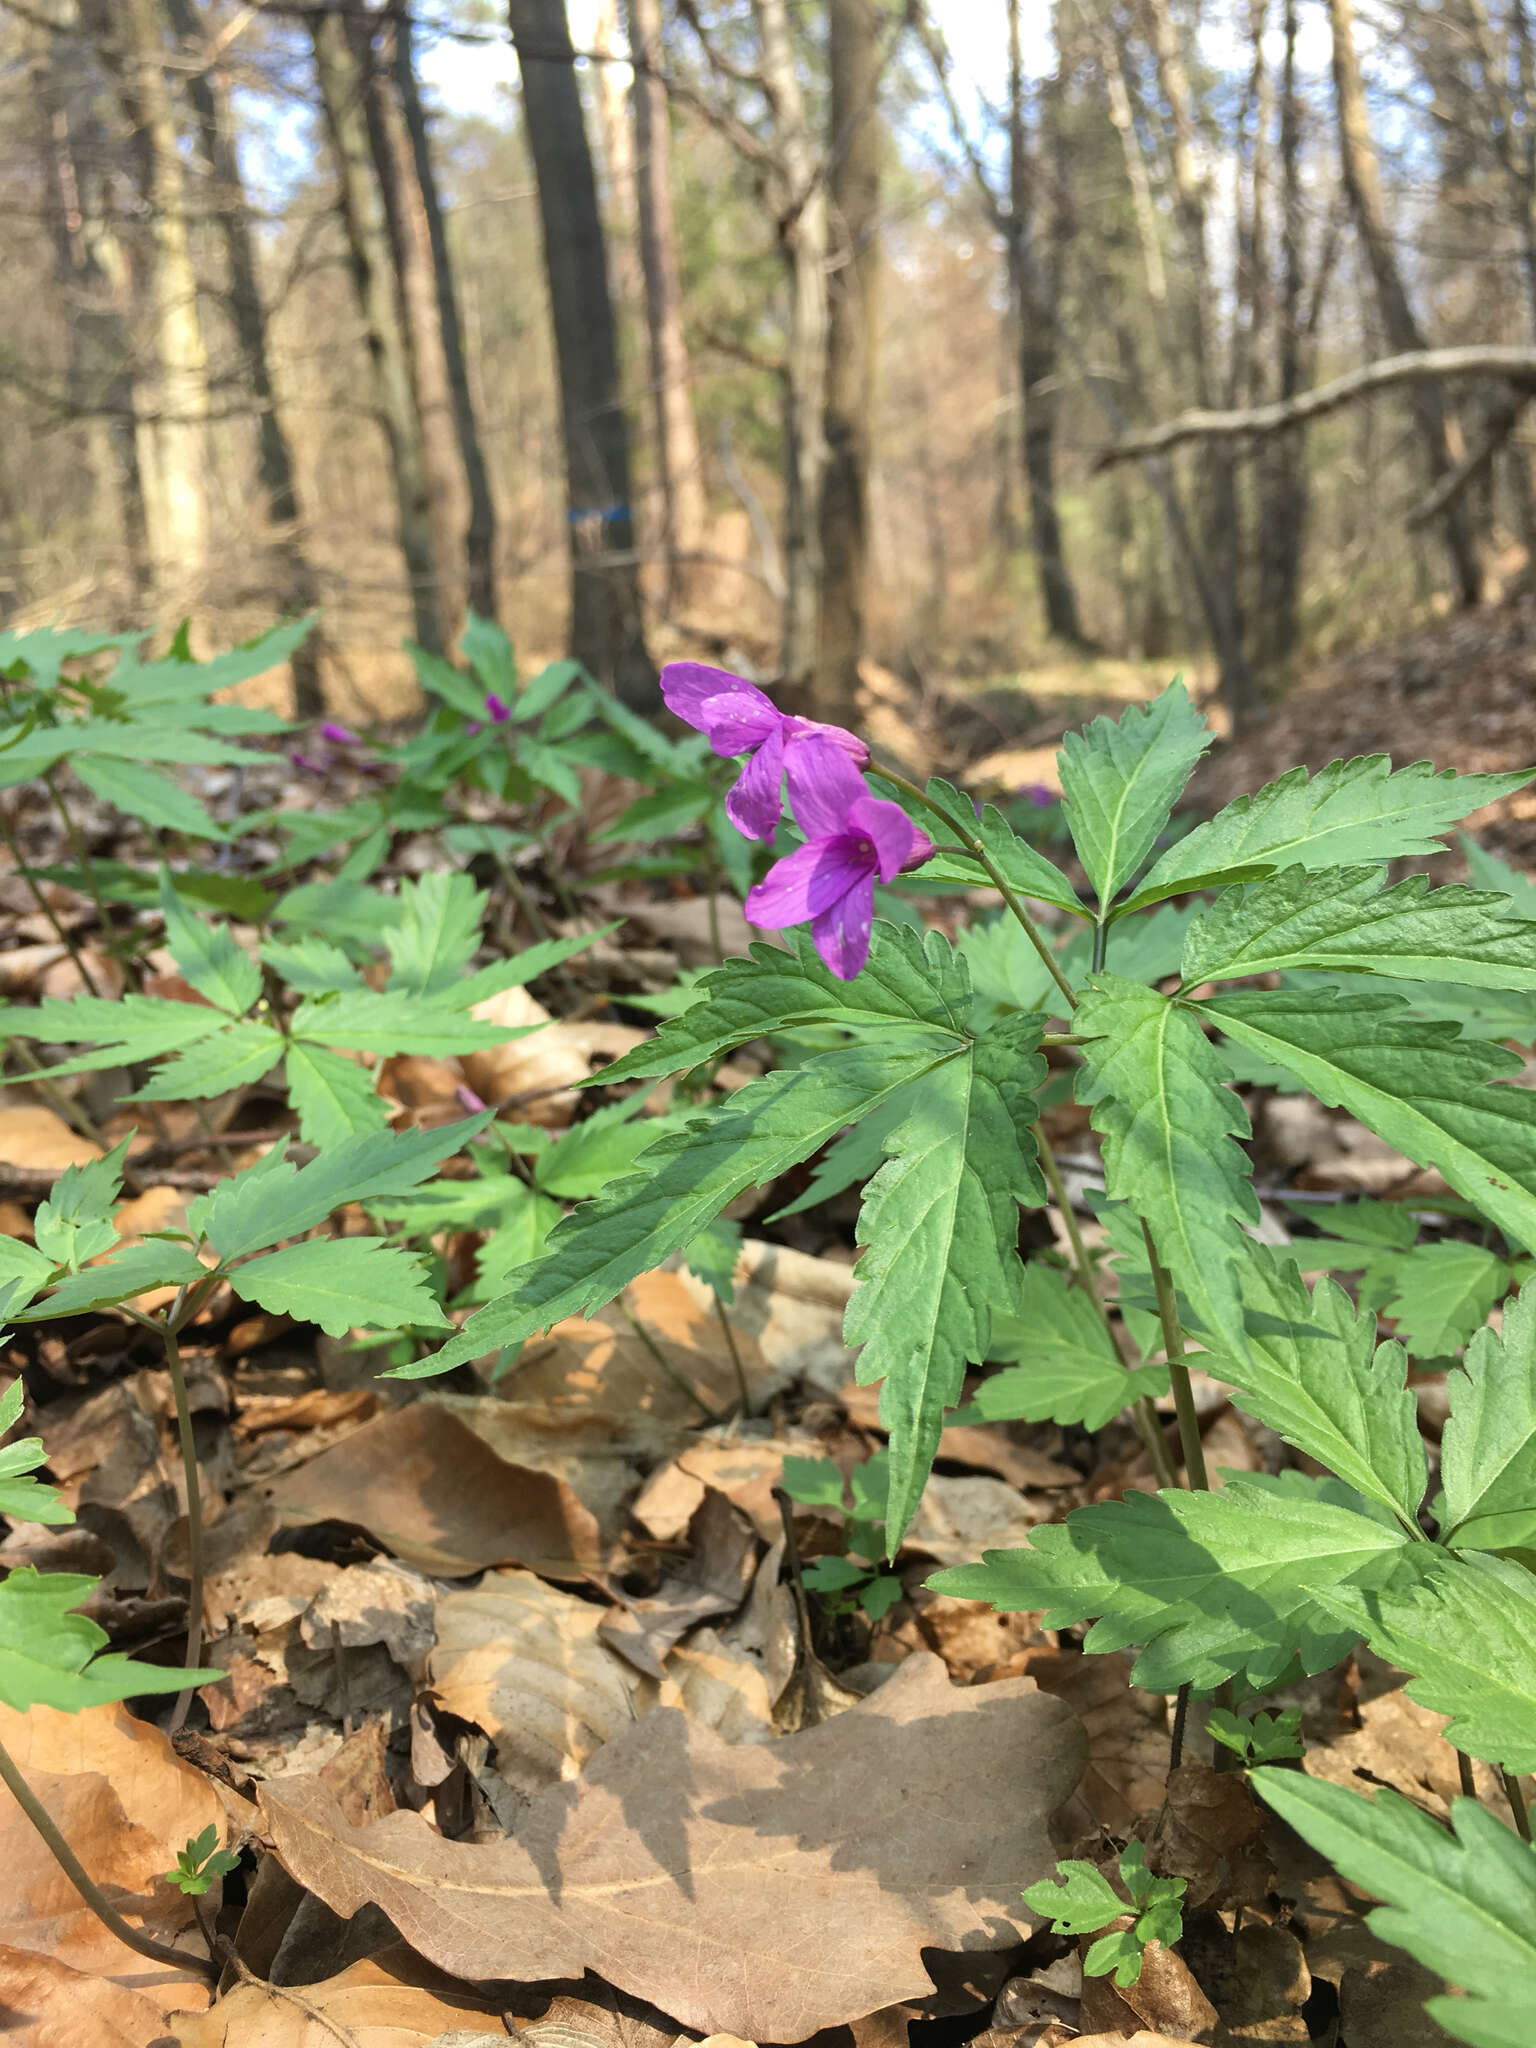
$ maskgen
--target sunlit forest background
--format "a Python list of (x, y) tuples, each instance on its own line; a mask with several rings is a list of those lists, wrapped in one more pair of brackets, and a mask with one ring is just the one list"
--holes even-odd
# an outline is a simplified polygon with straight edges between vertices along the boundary
[[(294, 681), (299, 710), (362, 716), (410, 711), (408, 639), (452, 653), (469, 607), (496, 614), (530, 661), (571, 649), (633, 702), (646, 701), (658, 661), (688, 653), (780, 680), (796, 702), (846, 716), (861, 674), (992, 691), (1081, 667), (1192, 674), (1240, 724), (1323, 659), (1520, 588), (1536, 536), (1527, 402), (1536, 391), (1536, 49), (1524, 0), (569, 0), (2, 0), (0, 134), (0, 622), (101, 628), (189, 619), (209, 646), (315, 608), (323, 631)], [(1145, 451), (1145, 433), (1192, 410), (1247, 414), (1280, 401), (1280, 418)], [(1343, 396), (1296, 423), (1285, 403), (1344, 378)]]

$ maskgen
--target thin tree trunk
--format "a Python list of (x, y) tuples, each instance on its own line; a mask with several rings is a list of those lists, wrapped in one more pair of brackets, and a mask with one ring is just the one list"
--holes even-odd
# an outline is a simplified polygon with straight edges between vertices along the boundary
[(182, 599), (206, 573), (209, 550), (209, 509), (205, 486), (210, 467), (208, 378), (176, 120), (165, 74), (167, 53), (157, 0), (92, 0), (88, 15), (106, 58), (119, 77), (122, 100), (136, 131), (141, 196), (148, 218), (149, 352), (155, 367), (154, 411), (139, 429), (139, 460), (144, 483), (150, 550), (158, 592)]
[[(1261, 452), (1258, 487), (1263, 511), (1259, 521), (1258, 603), (1263, 659), (1271, 666), (1288, 662), (1297, 645), (1299, 588), (1309, 501), (1304, 427), (1274, 437)], [(1275, 330), (1276, 396), (1288, 400), (1301, 388), (1305, 309), (1304, 247), (1305, 219), (1301, 172), (1302, 105), (1297, 82), (1296, 49), (1299, 21), (1298, 0), (1285, 0), (1280, 109), (1281, 293)]]
[(455, 430), (468, 491), (469, 513), (465, 539), (469, 602), (478, 615), (489, 620), (497, 616), (495, 566), (496, 512), (469, 380), (462, 322), (425, 114), (415, 71), (410, 14), (396, 2), (394, 16), (396, 83), (410, 141), (418, 192), (428, 237), (442, 347)]
[(635, 554), (627, 422), (620, 402), (615, 328), (609, 287), (605, 243), (563, 0), (507, 0), (510, 26), (519, 51), (525, 123), (537, 181), (562, 407), (571, 552), (570, 652), (626, 703), (646, 708), (655, 702), (655, 672), (645, 646)]
[(761, 53), (761, 78), (770, 105), (785, 189), (778, 196), (778, 238), (786, 267), (790, 301), (785, 364), (785, 436), (784, 603), (780, 666), (790, 692), (807, 690), (815, 659), (821, 566), (818, 512), (826, 453), (824, 424), (828, 313), (828, 222), (819, 155), (809, 126), (797, 71), (788, 0), (753, 0)]
[[(1394, 354), (1423, 349), (1427, 345), (1398, 265), (1386, 212), (1354, 37), (1353, 0), (1328, 0), (1342, 179), (1371, 272), (1380, 317), (1389, 348)], [(1415, 381), (1406, 394), (1419, 432), (1432, 484), (1437, 482), (1452, 468), (1453, 458), (1447, 435), (1445, 401), (1439, 385)], [(1460, 497), (1442, 513), (1439, 524), (1462, 605), (1476, 605), (1481, 595), (1482, 571), (1464, 501)]]
[(859, 660), (863, 651), (868, 551), (870, 443), (873, 393), (880, 186), (884, 139), (878, 106), (880, 13), (875, 0), (829, 0), (829, 214), (837, 244), (829, 291), (825, 427), (827, 451), (819, 504), (821, 565), (815, 700), (818, 716), (847, 727), (858, 723)]
[[(279, 603), (285, 615), (298, 615), (315, 610), (320, 599), (317, 578), (303, 546), (299, 528), (299, 508), (292, 452), (277, 409), (269, 359), (266, 317), (260, 291), (250, 212), (243, 183), (227, 94), (220, 72), (203, 59), (209, 36), (195, 0), (165, 0), (171, 25), (189, 61), (183, 77), (210, 177), (227, 264), (227, 306), (257, 414), (258, 471), (266, 500), (280, 582)], [(318, 636), (313, 632), (291, 657), (295, 715), (307, 719), (323, 715)]]
[(678, 561), (703, 551), (707, 530), (707, 503), (683, 323), (682, 290), (672, 189), (669, 111), (665, 89), (656, 71), (661, 49), (661, 0), (627, 0), (630, 46), (640, 62), (632, 88), (639, 243), (644, 279), (656, 461), (661, 503), (666, 605), (684, 603), (698, 576)]
[(408, 578), (417, 642), (431, 652), (444, 652), (438, 607), (438, 568), (421, 431), (407, 337), (396, 294), (388, 225), (372, 165), (362, 77), (343, 16), (323, 13), (311, 25), (317, 77), (340, 183), (341, 206), (354, 285), (365, 328), (378, 418), (386, 439), (397, 508), (398, 536)]

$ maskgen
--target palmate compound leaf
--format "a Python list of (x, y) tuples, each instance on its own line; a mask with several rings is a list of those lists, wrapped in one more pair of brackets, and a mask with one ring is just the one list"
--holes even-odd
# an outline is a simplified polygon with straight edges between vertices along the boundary
[(1417, 1582), (1373, 1591), (1347, 1585), (1318, 1589), (1317, 1598), (1346, 1625), (1352, 1625), (1379, 1656), (1413, 1674), (1408, 1695), (1431, 1711), (1451, 1717), (1444, 1734), (1457, 1748), (1522, 1775), (1536, 1768), (1536, 1577), (1513, 1559), (1475, 1554), (1456, 1556), (1424, 1544)]
[(993, 1308), (1019, 1312), (1023, 1269), (1018, 1253), (1018, 1208), (1047, 1200), (1032, 1131), (1037, 1112), (1033, 1095), (1047, 1073), (1037, 1045), (1043, 1018), (1011, 1020), (935, 1071), (916, 1093), (907, 1115), (885, 1140), (886, 1161), (865, 1189), (857, 1233), (863, 1250), (845, 1322), (845, 1341), (863, 1346), (855, 1371), (861, 1384), (883, 1381), (879, 1416), (890, 1437), (887, 1545), (892, 1558), (922, 1494), (942, 1430), (944, 1410), (959, 1400), (966, 1366), (987, 1357)]
[(368, 1068), (317, 1045), (294, 1042), (288, 1047), (284, 1067), (290, 1105), (298, 1118), (300, 1140), (323, 1150), (353, 1136), (381, 1130), (387, 1124), (389, 1112)]
[(1431, 888), (1428, 877), (1416, 874), (1386, 889), (1380, 867), (1361, 866), (1314, 872), (1291, 866), (1243, 890), (1228, 890), (1191, 926), (1184, 948), (1183, 973), (1187, 985), (1289, 970), (1340, 970), (1499, 989), (1536, 990), (1536, 924), (1512, 917), (1509, 897), (1457, 887)]
[(855, 1044), (819, 1055), (800, 1067), (762, 1075), (657, 1141), (637, 1162), (637, 1170), (572, 1212), (551, 1235), (546, 1255), (515, 1277), (518, 1285), (479, 1311), (439, 1353), (388, 1376), (412, 1378), (432, 1376), (473, 1358), (514, 1345), (568, 1315), (589, 1313), (692, 1239), (744, 1188), (769, 1182), (904, 1086), (963, 1054), (964, 1047), (938, 1032), (893, 1033), (885, 1046)]
[(1101, 716), (1081, 731), (1064, 735), (1058, 761), (1066, 817), (1078, 853), (1101, 906), (1108, 905), (1141, 866), (1163, 828), (1191, 772), (1215, 736), (1178, 679), (1149, 704), (1129, 707), (1118, 721)]
[(21, 1036), (42, 1044), (91, 1044), (99, 1049), (44, 1068), (48, 1075), (63, 1075), (150, 1060), (195, 1044), (227, 1028), (229, 1019), (217, 1009), (155, 997), (129, 994), (117, 1000), (82, 996), (67, 1000), (48, 998), (35, 1005), (0, 1005), (0, 1041)]
[(1518, 1072), (1520, 1059), (1502, 1046), (1462, 1038), (1454, 1025), (1414, 1018), (1397, 997), (1342, 990), (1242, 991), (1210, 999), (1197, 1007), (1240, 1045), (1291, 1070), (1325, 1105), (1343, 1107), (1417, 1164), (1436, 1167), (1452, 1187), (1526, 1250), (1536, 1250), (1536, 1095), (1522, 1088), (1488, 1085)]
[(109, 1640), (104, 1630), (84, 1615), (72, 1611), (97, 1590), (98, 1580), (84, 1575), (38, 1572), (30, 1566), (14, 1569), (0, 1584), (0, 1703), (22, 1713), (39, 1704), (70, 1713), (143, 1695), (182, 1691), (187, 1685), (215, 1681), (225, 1674), (208, 1670), (188, 1671), (138, 1662), (122, 1654), (96, 1655)]
[(1127, 1201), (1151, 1230), (1160, 1256), (1212, 1338), (1232, 1357), (1243, 1356), (1245, 1338), (1236, 1259), (1250, 1245), (1241, 1225), (1260, 1221), (1246, 1157), (1237, 1141), (1250, 1133), (1247, 1112), (1227, 1083), (1229, 1068), (1193, 1013), (1142, 985), (1111, 974), (1093, 975), (1072, 1020), (1084, 1043), (1076, 1093), (1102, 1138), (1109, 1193)]
[(1295, 865), (1311, 871), (1439, 852), (1438, 838), (1460, 817), (1525, 785), (1530, 773), (1460, 776), (1419, 761), (1393, 773), (1387, 755), (1332, 762), (1310, 777), (1304, 767), (1294, 768), (1255, 794), (1242, 796), (1167, 850), (1119, 911), (1124, 912), (1202, 888), (1252, 879)]
[(1164, 1364), (1128, 1370), (1087, 1296), (1062, 1271), (1033, 1259), (1025, 1268), (1018, 1307), (1014, 1312), (994, 1316), (989, 1358), (1019, 1362), (983, 1380), (970, 1407), (978, 1420), (1053, 1420), (1065, 1426), (1077, 1424), (1096, 1431), (1139, 1396), (1154, 1398), (1168, 1391), (1168, 1372)]
[(754, 1038), (810, 1025), (828, 1025), (885, 1039), (894, 1031), (941, 1032), (960, 1042), (968, 1037), (970, 986), (966, 970), (940, 934), (881, 923), (867, 966), (849, 982), (839, 981), (820, 960), (808, 930), (790, 931), (786, 949), (754, 942), (747, 959), (734, 959), (702, 978), (696, 999), (679, 1015), (666, 1021), (654, 1039), (600, 1070), (604, 1083), (669, 1074), (696, 1066)]
[(238, 1296), (273, 1313), (287, 1313), (299, 1321), (315, 1323), (330, 1336), (344, 1336), (353, 1329), (441, 1328), (448, 1322), (424, 1274), (419, 1258), (376, 1237), (349, 1236), (336, 1239), (308, 1239), (265, 1254), (233, 1268), (226, 1277)]
[(1213, 1358), (1210, 1369), (1235, 1390), (1238, 1405), (1412, 1528), (1428, 1482), (1414, 1396), (1407, 1385), (1405, 1356), (1397, 1343), (1377, 1346), (1375, 1315), (1358, 1310), (1341, 1288), (1325, 1278), (1309, 1293), (1293, 1261), (1262, 1244), (1249, 1243), (1241, 1267), (1242, 1303), (1248, 1314), (1246, 1351), (1241, 1356)]
[[(46, 1451), (41, 1439), (33, 1437), (0, 1444), (0, 1515), (59, 1527), (73, 1522), (76, 1516), (53, 1487), (30, 1476), (46, 1462)], [(0, 1439), (4, 1438), (20, 1419), (24, 1401), (24, 1385), (18, 1376), (0, 1398)]]
[(1296, 1655), (1307, 1672), (1321, 1671), (1350, 1652), (1360, 1631), (1330, 1615), (1301, 1583), (1317, 1587), (1344, 1581), (1376, 1587), (1413, 1568), (1411, 1553), (1431, 1549), (1344, 1485), (1291, 1472), (1275, 1478), (1229, 1474), (1221, 1493), (1168, 1490), (1151, 1497), (1140, 1492), (1075, 1510), (1064, 1523), (1038, 1528), (1026, 1549), (986, 1552), (982, 1563), (940, 1571), (927, 1583), (958, 1598), (987, 1600), (1003, 1611), (1044, 1610), (1043, 1627), (1063, 1627), (1094, 1618), (1083, 1647), (1093, 1653), (1144, 1645), (1132, 1675), (1133, 1684), (1169, 1692), (1188, 1682), (1204, 1693), (1241, 1671), (1259, 1691), (1271, 1687)]
[(971, 801), (948, 783), (933, 777), (927, 785), (927, 794), (952, 823), (950, 832), (924, 807), (911, 808), (910, 815), (937, 841), (939, 852), (912, 877), (918, 886), (931, 881), (955, 881), (986, 886), (990, 878), (984, 862), (965, 849), (964, 840), (977, 835), (994, 867), (1016, 893), (1049, 903), (1082, 917), (1090, 915), (1068, 880), (1057, 867), (1011, 827), (994, 804), (985, 806), (978, 821)]
[(1500, 1333), (1485, 1328), (1472, 1339), (1461, 1367), (1448, 1375), (1450, 1413), (1442, 1435), (1440, 1520), (1442, 1541), (1460, 1549), (1536, 1549), (1536, 1281), (1531, 1281), (1505, 1305)]
[(33, 1223), (36, 1247), (52, 1264), (72, 1271), (116, 1245), (118, 1235), (111, 1215), (120, 1193), (123, 1167), (131, 1137), (125, 1137), (112, 1151), (83, 1165), (68, 1165), (60, 1175), (47, 1199), (39, 1206)]
[(392, 966), (389, 984), (392, 991), (417, 996), (433, 996), (453, 987), (477, 949), (487, 896), (462, 872), (435, 872), (401, 884), (399, 921), (384, 935)]
[(1368, 1916), (1373, 1931), (1471, 1994), (1467, 1998), (1435, 1997), (1426, 2008), (1446, 2031), (1475, 2048), (1528, 2048), (1536, 2002), (1536, 1851), (1472, 1799), (1456, 1799), (1451, 1808), (1452, 1834), (1399, 1794), (1383, 1789), (1370, 1798), (1330, 1782), (1271, 1766), (1250, 1773), (1252, 1789), (1347, 1879), (1387, 1902)]

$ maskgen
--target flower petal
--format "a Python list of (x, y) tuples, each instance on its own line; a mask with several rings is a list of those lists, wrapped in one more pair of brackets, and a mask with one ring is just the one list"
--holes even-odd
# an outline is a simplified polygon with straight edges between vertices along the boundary
[(927, 847), (919, 858), (926, 859), (933, 845), (896, 803), (866, 795), (849, 808), (848, 827), (866, 836), (873, 849), (881, 881), (889, 881), (905, 866), (911, 863), (913, 855), (920, 847)]
[(873, 917), (873, 876), (867, 871), (834, 905), (812, 920), (812, 936), (821, 958), (837, 978), (849, 980), (859, 973), (867, 961)]
[(790, 798), (796, 821), (809, 840), (846, 831), (851, 807), (868, 797), (867, 785), (846, 753), (818, 732), (786, 736), (784, 751)]
[(831, 910), (845, 895), (863, 885), (872, 896), (871, 865), (866, 844), (853, 834), (839, 834), (814, 839), (774, 864), (764, 879), (749, 892), (743, 906), (748, 921), (763, 928), (780, 929), (811, 920)]
[(769, 701), (740, 693), (722, 693), (706, 700), (701, 708), (700, 729), (706, 732), (717, 755), (727, 757), (762, 745), (773, 735), (781, 734), (786, 721), (781, 713)]
[(870, 759), (868, 746), (864, 741), (845, 729), (795, 716), (787, 720), (789, 734), (794, 737), (818, 736), (835, 745), (862, 769)]
[(726, 814), (734, 826), (747, 838), (767, 841), (772, 839), (782, 813), (782, 787), (784, 760), (784, 743), (781, 727), (775, 727), (746, 765), (725, 799)]
[[(728, 695), (740, 698), (768, 711), (777, 721), (782, 716), (765, 693), (734, 673), (696, 662), (675, 662), (664, 665), (660, 678), (660, 692), (669, 709), (687, 724), (707, 733), (710, 729), (705, 717), (705, 706), (713, 699)], [(724, 754), (736, 749), (717, 749)]]

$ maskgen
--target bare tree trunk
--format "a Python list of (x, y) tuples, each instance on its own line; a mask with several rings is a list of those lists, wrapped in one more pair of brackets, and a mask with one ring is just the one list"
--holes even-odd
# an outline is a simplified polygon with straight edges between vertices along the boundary
[[(1079, 648), (1084, 642), (1074, 586), (1067, 567), (1056, 496), (1055, 472), (1057, 333), (1055, 306), (1061, 287), (1070, 204), (1061, 179), (1054, 176), (1054, 220), (1044, 264), (1032, 252), (1035, 177), (1026, 140), (1018, 0), (1008, 0), (1010, 208), (1006, 223), (1011, 296), (1015, 305), (1020, 343), (1020, 379), (1023, 410), (1023, 459), (1032, 541), (1047, 629), (1052, 637)], [(1054, 155), (1061, 139), (1053, 88), (1049, 122)]]
[(139, 432), (139, 463), (143, 478), (151, 559), (158, 592), (180, 598), (201, 582), (209, 555), (209, 509), (205, 486), (210, 467), (208, 376), (175, 115), (165, 76), (167, 53), (157, 0), (91, 0), (87, 16), (119, 81), (123, 103), (136, 131), (141, 196), (148, 218), (148, 283), (150, 355), (155, 367), (154, 410)]
[[(1387, 218), (1354, 37), (1353, 0), (1328, 0), (1342, 179), (1372, 275), (1383, 331), (1393, 354), (1425, 349), (1426, 342), (1399, 269)], [(1432, 484), (1440, 481), (1454, 465), (1447, 434), (1444, 397), (1438, 384), (1417, 381), (1409, 387), (1408, 398), (1423, 446)], [(1459, 498), (1445, 509), (1439, 523), (1462, 605), (1475, 605), (1481, 596), (1482, 572), (1464, 501)]]
[(817, 599), (821, 578), (818, 510), (826, 451), (824, 424), (828, 310), (827, 260), (828, 225), (819, 154), (810, 130), (796, 66), (788, 0), (752, 0), (760, 40), (762, 84), (770, 105), (783, 173), (777, 224), (780, 246), (787, 269), (790, 298), (785, 379), (785, 439), (784, 604), (780, 670), (791, 691), (807, 689), (814, 663), (817, 637)]
[[(1262, 514), (1259, 521), (1258, 603), (1263, 659), (1267, 665), (1281, 666), (1295, 653), (1298, 636), (1298, 601), (1309, 499), (1304, 427), (1275, 437), (1263, 451), (1258, 472)], [(1301, 388), (1303, 355), (1305, 214), (1301, 176), (1302, 106), (1297, 84), (1298, 0), (1285, 0), (1280, 116), (1281, 280), (1275, 335), (1276, 397), (1289, 400)]]
[[(318, 582), (300, 538), (298, 497), (291, 449), (276, 404), (268, 352), (266, 316), (260, 291), (250, 215), (239, 162), (227, 93), (219, 70), (204, 59), (209, 36), (195, 0), (165, 0), (170, 23), (188, 61), (184, 78), (211, 184), (227, 266), (227, 306), (257, 414), (258, 468), (272, 530), (282, 612), (294, 616), (315, 610), (319, 600)], [(292, 656), (295, 715), (313, 719), (324, 713), (317, 634), (312, 633)]]
[(635, 555), (627, 423), (620, 403), (616, 340), (605, 244), (563, 0), (508, 0), (509, 21), (520, 58), (524, 114), (537, 183), (562, 403), (571, 548), (570, 652), (625, 702), (643, 708), (655, 703), (655, 671), (645, 647)]
[(665, 603), (686, 602), (689, 586), (698, 578), (679, 566), (679, 559), (702, 552), (707, 534), (707, 505), (682, 314), (682, 291), (672, 190), (669, 114), (665, 89), (656, 72), (661, 46), (661, 0), (627, 0), (630, 47), (640, 62), (633, 84), (636, 192), (640, 254), (643, 268), (656, 460), (662, 510), (662, 542), (665, 564)]
[(438, 611), (438, 568), (421, 430), (407, 336), (396, 294), (388, 223), (373, 172), (362, 76), (343, 16), (326, 13), (311, 23), (317, 78), (340, 182), (341, 204), (355, 289), (365, 328), (378, 418), (387, 442), (397, 507), (399, 540), (409, 581), (416, 640), (427, 650), (442, 654), (445, 646)]
[(497, 614), (495, 567), (496, 517), (494, 502), (469, 381), (462, 323), (427, 124), (415, 70), (410, 15), (396, 0), (394, 18), (396, 83), (410, 141), (417, 188), (428, 238), (442, 346), (455, 431), (468, 492), (469, 514), (464, 540), (470, 605), (481, 618), (494, 619)]
[(858, 723), (859, 658), (863, 650), (868, 547), (870, 440), (873, 395), (880, 186), (884, 141), (878, 106), (880, 13), (875, 0), (829, 0), (829, 216), (837, 247), (830, 276), (825, 421), (827, 452), (819, 504), (821, 570), (814, 698), (819, 716), (846, 727)]

